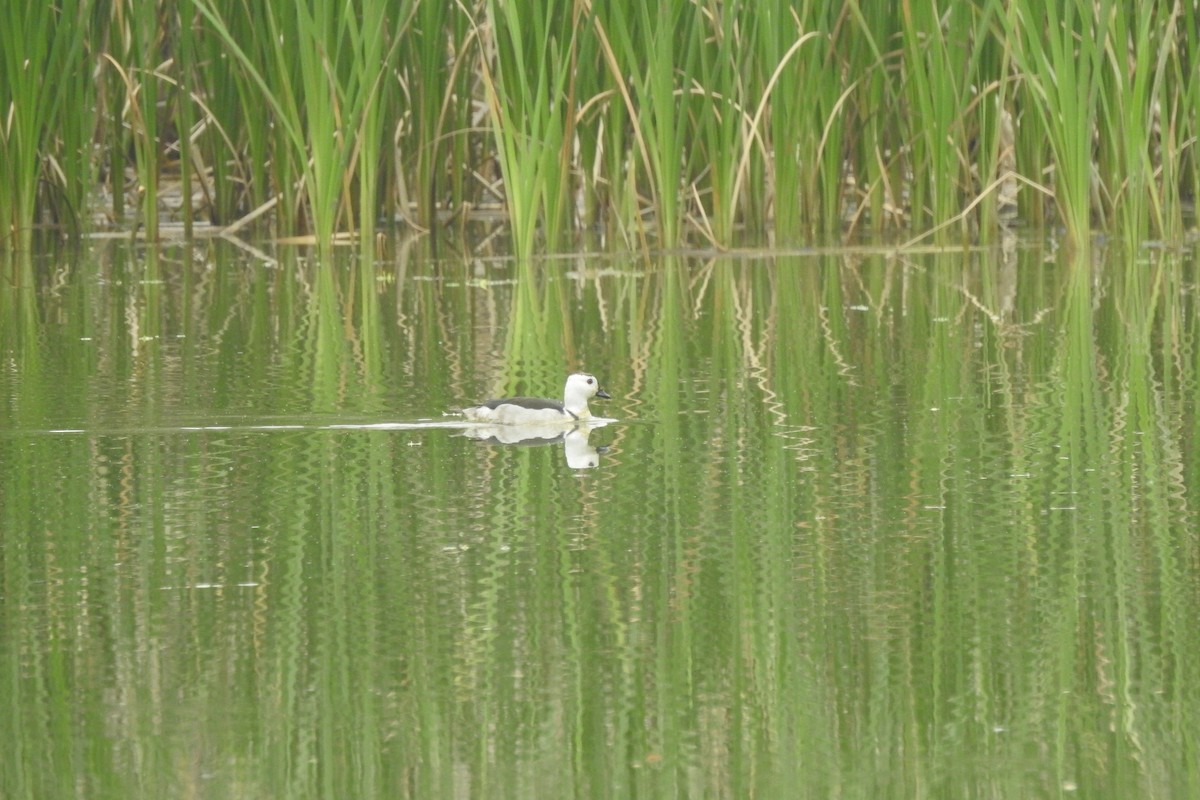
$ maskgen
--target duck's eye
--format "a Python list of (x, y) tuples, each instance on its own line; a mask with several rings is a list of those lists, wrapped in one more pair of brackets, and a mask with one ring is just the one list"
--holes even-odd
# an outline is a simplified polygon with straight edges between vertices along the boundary
[(590, 378), (586, 380), (588, 385), (592, 385), (594, 381), (592, 381), (594, 380)]

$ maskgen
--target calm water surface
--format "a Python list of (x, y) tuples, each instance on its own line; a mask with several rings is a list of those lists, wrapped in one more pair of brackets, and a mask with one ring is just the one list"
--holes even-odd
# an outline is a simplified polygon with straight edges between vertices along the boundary
[[(1, 798), (420, 798), (829, 797), (1159, 798), (1200, 796), (1200, 477), (1196, 449), (1200, 326), (1194, 253), (1106, 252), (1080, 262), (1033, 247), (1014, 252), (709, 259), (578, 258), (525, 264), (393, 257), (319, 265), (293, 250), (254, 259), (220, 243), (157, 252), (99, 243), (88, 251), (9, 264), (0, 295), (0, 678)], [(567, 371), (594, 371), (614, 398), (592, 408), (617, 421), (543, 445), (498, 444), (467, 436), (448, 411), (500, 393), (558, 394)]]

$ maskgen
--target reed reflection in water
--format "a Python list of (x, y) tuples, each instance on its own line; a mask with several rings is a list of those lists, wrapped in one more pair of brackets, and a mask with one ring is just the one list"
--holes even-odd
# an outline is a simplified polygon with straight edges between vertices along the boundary
[[(724, 796), (1192, 796), (1200, 786), (1191, 732), (1200, 723), (1196, 433), (1197, 297), (1194, 261), (1163, 253), (1077, 262), (1037, 250), (751, 258), (456, 263), (412, 258), (314, 265), (283, 249), (274, 267), (238, 262), (222, 245), (150, 255), (112, 244), (83, 260), (9, 265), (19, 280), (0, 289), (0, 506), (3, 514), (0, 724), (10, 747), (0, 781), (3, 796)], [(475, 439), (452, 411), (481, 396), (553, 392), (565, 370), (586, 367), (604, 377), (612, 423), (531, 446)]]

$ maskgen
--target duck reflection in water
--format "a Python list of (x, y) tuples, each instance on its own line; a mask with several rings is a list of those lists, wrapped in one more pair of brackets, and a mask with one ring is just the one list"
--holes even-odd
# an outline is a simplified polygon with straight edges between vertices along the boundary
[(605, 426), (608, 422), (594, 419), (586, 423), (564, 428), (562, 424), (523, 425), (484, 425), (463, 429), (463, 436), (494, 444), (524, 446), (538, 446), (562, 443), (568, 467), (575, 469), (586, 469), (598, 467), (601, 455), (609, 449), (605, 446), (595, 447), (588, 442), (592, 430)]

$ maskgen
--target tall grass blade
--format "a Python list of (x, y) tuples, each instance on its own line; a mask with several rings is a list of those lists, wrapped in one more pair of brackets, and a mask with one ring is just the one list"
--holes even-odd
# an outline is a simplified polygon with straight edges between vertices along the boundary
[(291, 4), (188, 0), (175, 4), (65, 0), (56, 4), (7, 4), (0, 11), (0, 219), (6, 248), (27, 248), (38, 223), (78, 229), (98, 179), (109, 184), (112, 224), (136, 205), (139, 225), (153, 238), (177, 177), (185, 227), (206, 214), (216, 225), (243, 224), (270, 210), (277, 234), (310, 236), (326, 252), (339, 232), (371, 237), (379, 220), (402, 220), (418, 231), (435, 230), (452, 213), (462, 226), (503, 205), (516, 254), (563, 248), (572, 229), (600, 233), (603, 245), (675, 247), (687, 241), (722, 247), (767, 236), (784, 243), (909, 227), (925, 236), (990, 237), (1013, 204), (1016, 186), (1052, 187), (1052, 205), (1037, 190), (1016, 196), (1018, 217), (1033, 227), (1061, 224), (1078, 245), (1096, 223), (1127, 238), (1182, 238), (1200, 183), (1199, 13), (1194, 3), (979, 1), (955, 4), (673, 0), (648, 5), (631, 0), (471, 1), (304, 0)]
[(1054, 156), (1054, 183), (1057, 207), (1071, 243), (1082, 248), (1090, 235), (1093, 179), (1092, 141), (1097, 119), (1103, 53), (1113, 10), (1113, 0), (1102, 0), (1097, 4), (1080, 0), (1070, 0), (1060, 5), (1017, 0), (1002, 19), (1006, 34), (1018, 42), (1013, 51), (1014, 61), (1024, 74), (1022, 96), (1032, 106)]
[[(86, 0), (65, 0), (59, 3), (5, 3), (0, 13), (0, 247), (26, 251), (32, 246), (34, 226), (41, 213), (56, 216), (60, 222), (75, 223), (84, 214), (83, 203), (91, 177), (89, 143), (93, 86), (87, 62), (87, 43), (92, 35), (90, 5)], [(39, 192), (42, 180), (53, 191)]]

